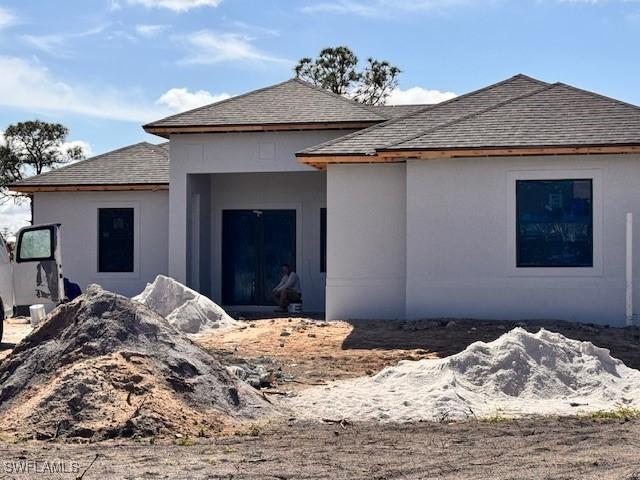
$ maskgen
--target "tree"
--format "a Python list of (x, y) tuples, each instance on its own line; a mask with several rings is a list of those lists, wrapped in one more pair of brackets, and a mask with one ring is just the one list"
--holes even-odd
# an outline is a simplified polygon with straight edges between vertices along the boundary
[(83, 159), (84, 155), (80, 147), (65, 147), (64, 143), (68, 134), (68, 129), (59, 123), (49, 123), (37, 120), (16, 123), (8, 126), (4, 132), (5, 144), (0, 146), (0, 186), (3, 203), (12, 199), (18, 202), (26, 196), (12, 194), (7, 190), (8, 185), (21, 180), (26, 176), (33, 174), (40, 174), (47, 170), (54, 169), (58, 166), (68, 162)]
[(294, 69), (296, 76), (315, 85), (337, 94), (347, 96), (363, 104), (375, 105), (384, 104), (391, 91), (397, 86), (397, 77), (402, 71), (388, 62), (369, 58), (365, 68), (358, 71), (358, 59), (353, 52), (347, 46), (340, 46), (333, 48), (324, 48), (315, 59), (306, 57), (301, 59)]

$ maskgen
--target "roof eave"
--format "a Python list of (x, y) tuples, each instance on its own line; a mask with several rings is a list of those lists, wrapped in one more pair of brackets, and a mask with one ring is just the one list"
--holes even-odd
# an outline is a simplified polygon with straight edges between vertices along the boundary
[(409, 158), (414, 159), (448, 158), (467, 157), (512, 156), (546, 155), (599, 154), (627, 154), (640, 153), (640, 143), (626, 143), (624, 144), (581, 144), (516, 146), (488, 146), (445, 148), (383, 148), (376, 150), (376, 156), (387, 159)]
[(378, 149), (375, 154), (370, 155), (362, 154), (312, 154), (300, 152), (295, 155), (300, 163), (319, 169), (324, 170), (328, 164), (382, 163), (400, 162), (406, 159), (425, 159), (485, 157), (534, 156), (569, 155), (635, 154), (640, 154), (640, 143), (638, 144), (573, 145), (553, 146), (530, 146), (457, 148), (407, 149)]
[(375, 120), (371, 120), (327, 122), (285, 123), (259, 124), (245, 124), (200, 126), (196, 125), (189, 126), (175, 125), (158, 125), (148, 124), (143, 126), (144, 130), (148, 133), (167, 138), (172, 134), (199, 133), (222, 133), (245, 132), (288, 131), (313, 130), (330, 130), (363, 129), (387, 120)]
[(157, 191), (169, 189), (169, 183), (154, 183), (134, 184), (61, 184), (35, 185), (13, 184), (8, 186), (9, 190), (19, 193), (24, 193), (28, 194), (42, 192), (67, 192), (90, 191)]

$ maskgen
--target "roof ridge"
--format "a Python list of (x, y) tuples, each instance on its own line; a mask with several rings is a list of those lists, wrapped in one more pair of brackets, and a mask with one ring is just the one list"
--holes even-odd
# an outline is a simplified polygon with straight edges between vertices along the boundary
[(310, 153), (321, 148), (335, 144), (350, 138), (356, 137), (367, 132), (393, 124), (415, 115), (419, 115), (423, 113), (444, 105), (448, 105), (457, 101), (467, 98), (471, 96), (503, 85), (518, 78), (523, 78), (530, 81), (544, 85), (549, 85), (548, 83), (522, 74), (518, 74), (498, 82), (466, 93), (442, 102), (433, 104), (429, 104), (425, 107), (398, 117), (390, 119), (385, 122), (371, 126), (366, 128), (322, 143), (303, 150)]
[(150, 142), (142, 141), (130, 145), (118, 148), (114, 150), (97, 155), (74, 162), (60, 166), (60, 167), (42, 173), (38, 175), (34, 175), (20, 180), (20, 181), (12, 183), (11, 185), (19, 185), (32, 179), (46, 177), (52, 174), (80, 165), (84, 165), (93, 161), (101, 159), (105, 156), (120, 152), (139, 146), (154, 146)]
[(250, 91), (216, 102), (209, 103), (205, 105), (171, 115), (143, 125), (143, 128), (154, 125), (156, 123), (163, 121), (169, 120), (187, 113), (192, 113), (209, 107), (215, 105), (225, 104), (248, 96), (254, 94), (276, 88), (295, 80), (295, 78), (290, 78), (290, 79), (271, 85)]
[(577, 87), (561, 82), (557, 82), (557, 85), (582, 93), (601, 99), (610, 101), (617, 104), (635, 109), (640, 111), (640, 106), (627, 102), (595, 92)]
[(297, 82), (306, 86), (314, 89), (334, 98), (338, 99), (351, 105), (358, 107), (376, 115), (381, 117), (384, 121), (387, 117), (384, 117), (374, 110), (373, 106), (367, 105), (348, 98), (342, 95), (335, 93), (306, 81), (298, 77), (294, 77), (290, 80), (298, 81)]
[(538, 89), (498, 103), (484, 109), (472, 113), (437, 126), (425, 129), (416, 134), (413, 134), (395, 142), (393, 142), (380, 149), (376, 149), (376, 151), (384, 151), (388, 150), (392, 147), (423, 136), (443, 128), (449, 127), (452, 125), (463, 122), (471, 118), (482, 115), (490, 111), (535, 95), (544, 91), (552, 89), (560, 85), (559, 83), (552, 83)]
[(420, 103), (415, 103), (413, 104), (390, 104), (374, 105), (371, 107), (378, 108), (386, 108), (405, 107), (423, 107), (432, 106), (436, 104)]

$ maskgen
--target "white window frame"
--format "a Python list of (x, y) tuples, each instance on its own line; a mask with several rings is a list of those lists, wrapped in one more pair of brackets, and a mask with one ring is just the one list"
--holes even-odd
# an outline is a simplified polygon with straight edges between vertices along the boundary
[[(511, 171), (507, 172), (506, 188), (507, 198), (507, 270), (508, 276), (527, 277), (584, 277), (603, 276), (603, 184), (602, 180), (603, 174), (600, 169), (579, 169), (565, 170), (545, 169), (543, 170), (533, 170)], [(517, 226), (516, 209), (516, 181), (521, 180), (578, 180), (587, 179), (592, 181), (592, 207), (593, 223), (592, 227), (593, 241), (593, 265), (589, 267), (517, 267), (517, 239), (516, 230)]]
[[(139, 202), (106, 202), (102, 203), (97, 203), (92, 206), (94, 217), (95, 226), (94, 231), (93, 265), (94, 275), (97, 278), (112, 279), (136, 279), (140, 278), (140, 207)], [(133, 209), (134, 221), (133, 219), (134, 231), (134, 247), (133, 272), (103, 272), (99, 271), (99, 210), (106, 208), (129, 208)]]

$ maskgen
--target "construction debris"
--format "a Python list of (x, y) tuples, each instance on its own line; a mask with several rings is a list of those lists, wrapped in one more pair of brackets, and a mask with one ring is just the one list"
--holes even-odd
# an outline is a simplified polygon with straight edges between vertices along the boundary
[(233, 376), (215, 359), (168, 323), (164, 318), (143, 305), (93, 285), (81, 297), (59, 307), (13, 350), (0, 366), (0, 422), (4, 432), (34, 438), (79, 437), (95, 439), (181, 434), (186, 436), (207, 435), (246, 420), (251, 420), (274, 414), (272, 407), (256, 391)]
[(428, 359), (416, 361), (402, 361), (398, 365), (386, 368), (375, 376), (335, 382), (326, 387), (307, 389), (288, 402), (294, 413), (300, 418), (348, 418), (352, 420), (371, 420), (401, 422), (428, 420), (455, 420), (496, 416), (545, 415), (573, 415), (584, 412), (614, 409), (621, 406), (635, 408), (640, 408), (640, 371), (625, 366), (622, 361), (612, 357), (607, 349), (596, 347), (591, 343), (569, 339), (560, 334), (542, 329), (534, 334), (518, 327), (489, 343), (475, 342), (460, 353), (440, 359)]
[(211, 300), (171, 278), (163, 275), (158, 275), (153, 283), (147, 285), (143, 292), (131, 299), (147, 306), (167, 319), (167, 321), (183, 332), (192, 334), (201, 332), (205, 330), (218, 328), (222, 329), (237, 326), (238, 322), (231, 317), (219, 306)]

